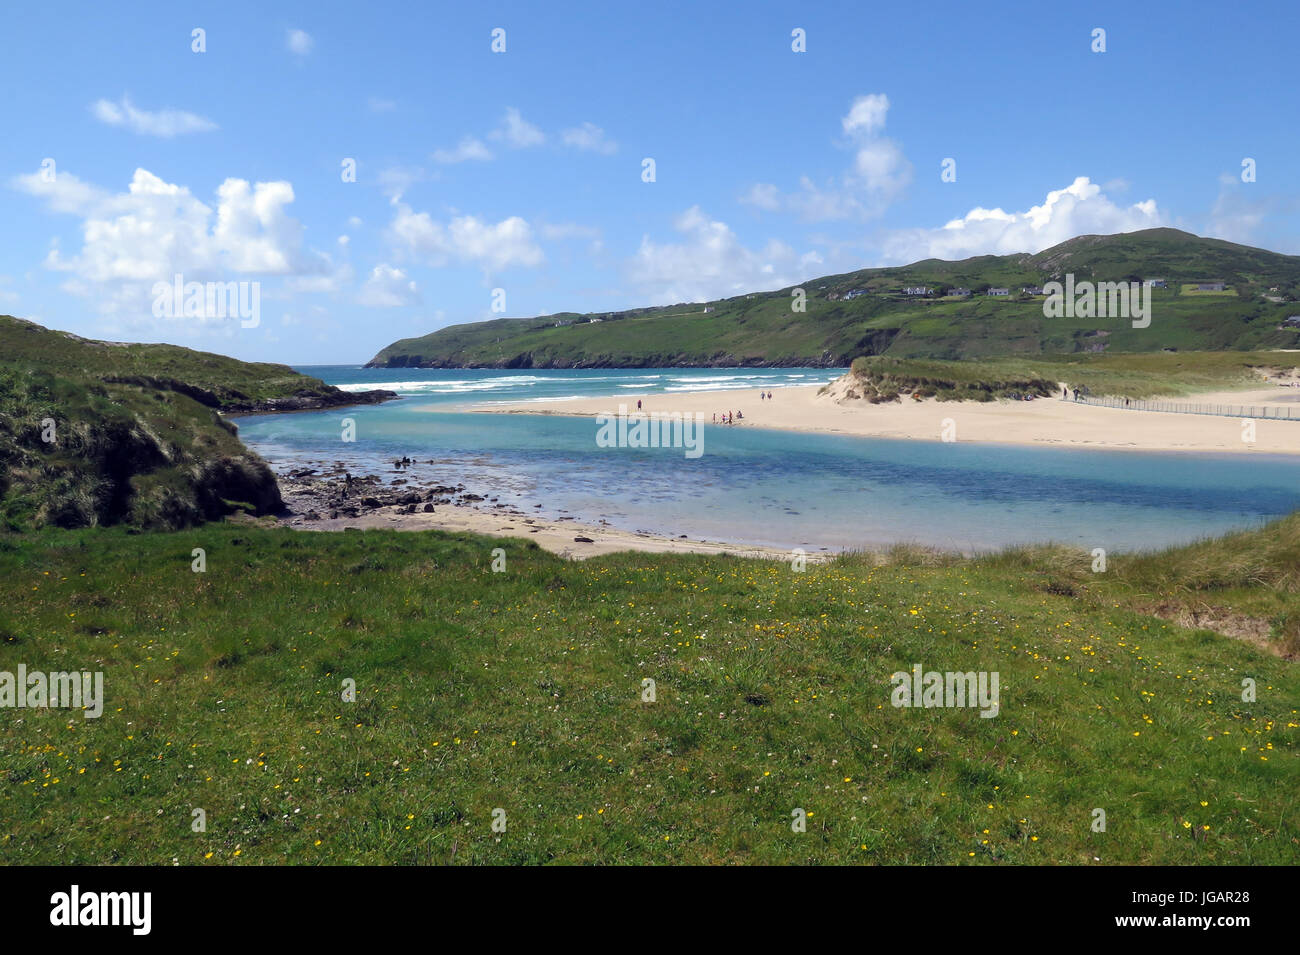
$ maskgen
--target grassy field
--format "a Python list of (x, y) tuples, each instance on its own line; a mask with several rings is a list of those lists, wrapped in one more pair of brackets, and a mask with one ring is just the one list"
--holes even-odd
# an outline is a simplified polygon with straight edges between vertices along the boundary
[(890, 356), (861, 357), (852, 363), (853, 372), (877, 394), (917, 393), (949, 400), (991, 400), (1011, 392), (1056, 393), (1058, 381), (1068, 382), (1071, 387), (1087, 387), (1091, 394), (1139, 398), (1186, 395), (1201, 392), (1263, 386), (1265, 370), (1300, 366), (1300, 356), (1289, 352), (1163, 352), (1139, 354), (1102, 354), (1048, 355), (1033, 357), (996, 357), (959, 361), (894, 358)]
[[(267, 864), (272, 863), (585, 863), (1293, 864), (1300, 860), (1297, 801), (1300, 676), (1278, 652), (1294, 651), (1300, 516), (1261, 530), (1160, 555), (1112, 558), (1105, 573), (1093, 573), (1089, 554), (1041, 548), (970, 561), (902, 550), (882, 558), (850, 556), (794, 574), (789, 564), (725, 557), (620, 555), (569, 564), (524, 542), (397, 532), (306, 533), (228, 524), (175, 533), (132, 534), (120, 529), (57, 530), (0, 538), (0, 669), (103, 670), (106, 701), (101, 719), (61, 710), (6, 710), (0, 729), (6, 776), (0, 795), (0, 844), (9, 863)], [(974, 709), (893, 708), (889, 675), (918, 663), (926, 669), (999, 672), (1001, 713), (987, 720)], [(1160, 619), (1197, 605), (1266, 622), (1255, 644)], [(1242, 702), (1243, 677), (1257, 681), (1258, 702)], [(492, 572), (493, 547), (506, 550), (505, 572)], [(206, 573), (192, 571), (193, 548), (205, 549)], [(792, 832), (793, 810), (806, 812), (807, 832)], [(345, 679), (356, 681), (356, 702), (341, 699)], [(1095, 808), (1106, 811), (1106, 831), (1092, 831)], [(192, 831), (193, 810), (206, 812), (206, 831)], [(492, 831), (495, 809), (505, 810), (506, 832)], [(656, 700), (643, 701), (644, 679), (656, 681)]]
[[(1097, 350), (1149, 353), (1168, 348), (1183, 350), (1247, 350), (1300, 346), (1300, 331), (1279, 327), (1300, 297), (1300, 258), (1167, 229), (1106, 236), (1081, 236), (1034, 255), (982, 256), (955, 262), (927, 260), (900, 267), (869, 269), (804, 281), (805, 312), (793, 311), (792, 287), (702, 303), (593, 314), (570, 313), (458, 325), (390, 344), (373, 357), (372, 364), (527, 367), (800, 364), (843, 365), (864, 354), (951, 360), (1006, 355), (1074, 354)], [(1134, 329), (1130, 320), (1118, 318), (1046, 318), (1043, 298), (1020, 293), (1022, 288), (1038, 286), (1069, 273), (1079, 281), (1141, 281), (1146, 277), (1168, 277), (1170, 288), (1151, 290), (1151, 327)], [(1233, 286), (1226, 294), (1182, 292), (1180, 278), (1188, 282), (1206, 275), (1225, 276)], [(975, 293), (970, 298), (917, 298), (901, 295), (902, 287), (917, 285), (940, 289), (967, 287)], [(1011, 297), (990, 298), (980, 293), (990, 286), (1011, 288)], [(1261, 296), (1273, 287), (1286, 302), (1269, 303)], [(868, 294), (845, 299), (852, 290), (866, 290)]]

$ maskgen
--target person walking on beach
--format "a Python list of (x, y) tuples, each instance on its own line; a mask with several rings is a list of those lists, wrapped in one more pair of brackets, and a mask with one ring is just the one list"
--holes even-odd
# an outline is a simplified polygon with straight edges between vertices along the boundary
[(642, 402), (639, 398), (637, 402), (637, 407), (638, 411), (642, 409)]

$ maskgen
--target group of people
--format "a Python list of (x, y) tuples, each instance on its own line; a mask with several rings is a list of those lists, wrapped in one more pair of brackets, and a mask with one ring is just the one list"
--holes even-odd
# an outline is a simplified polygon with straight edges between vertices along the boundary
[[(743, 412), (729, 412), (723, 412), (720, 423), (731, 425), (737, 420), (743, 420)], [(713, 415), (713, 423), (719, 423), (719, 417), (716, 411)]]

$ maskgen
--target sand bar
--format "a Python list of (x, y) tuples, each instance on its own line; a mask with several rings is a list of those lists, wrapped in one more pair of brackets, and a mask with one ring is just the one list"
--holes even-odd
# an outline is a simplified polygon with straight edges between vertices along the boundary
[[(706, 426), (726, 412), (743, 412), (744, 419), (731, 426), (830, 433), (869, 437), (940, 441), (947, 418), (953, 421), (957, 442), (1155, 451), (1300, 454), (1300, 421), (1255, 419), (1255, 442), (1243, 441), (1243, 419), (1235, 417), (1116, 409), (1047, 398), (1030, 401), (958, 402), (905, 398), (898, 402), (874, 405), (864, 400), (836, 400), (835, 394), (820, 394), (821, 385), (772, 388), (772, 400), (760, 399), (758, 388), (670, 394), (622, 394), (612, 398), (589, 398), (459, 406), (454, 410), (493, 413), (587, 416), (617, 413), (620, 402), (633, 411), (639, 397), (645, 412), (702, 413)], [(1280, 407), (1300, 410), (1300, 389), (1272, 385), (1254, 389), (1183, 396), (1170, 401)], [(428, 410), (446, 411), (446, 405)]]

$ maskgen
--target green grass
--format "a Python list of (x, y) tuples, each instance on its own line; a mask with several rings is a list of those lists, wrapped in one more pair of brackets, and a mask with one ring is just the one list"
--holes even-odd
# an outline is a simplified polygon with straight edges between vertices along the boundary
[[(651, 367), (682, 365), (846, 365), (858, 356), (882, 354), (902, 358), (954, 359), (1084, 353), (1103, 346), (1107, 352), (1157, 353), (1161, 350), (1253, 350), (1297, 346), (1297, 332), (1278, 328), (1300, 297), (1300, 259), (1164, 228), (1117, 235), (1078, 237), (1034, 255), (982, 256), (955, 262), (927, 260), (900, 267), (870, 269), (804, 281), (806, 311), (792, 311), (792, 287), (690, 305), (681, 304), (601, 314), (602, 323), (586, 324), (593, 315), (566, 314), (459, 325), (389, 344), (371, 359), (376, 366)], [(1044, 299), (1020, 294), (1020, 288), (1041, 286), (1068, 273), (1080, 281), (1140, 281), (1149, 277), (1167, 277), (1171, 288), (1151, 290), (1151, 326), (1138, 329), (1125, 319), (1056, 319), (1043, 316)], [(902, 297), (897, 291), (909, 285), (970, 288), (975, 294), (967, 299)], [(1205, 275), (1224, 276), (1233, 289), (1224, 293), (1181, 293), (1179, 279), (1189, 282)], [(992, 299), (980, 293), (989, 286), (1010, 287), (1016, 295)], [(1283, 303), (1266, 303), (1260, 295), (1275, 286)], [(845, 301), (845, 292), (866, 288), (870, 294)], [(578, 322), (557, 329), (557, 321)]]
[(1059, 393), (1058, 381), (1066, 381), (1072, 387), (1087, 387), (1092, 394), (1132, 397), (1180, 396), (1213, 390), (1229, 390), (1264, 386), (1262, 375), (1267, 369), (1298, 366), (1300, 360), (1294, 353), (1261, 351), (1257, 352), (1164, 352), (1137, 354), (1111, 354), (1097, 353), (1027, 357), (996, 357), (959, 361), (901, 359), (885, 356), (857, 358), (851, 367), (866, 387), (878, 392), (921, 393), (949, 399), (990, 400), (1012, 391), (1048, 394)]
[[(1146, 600), (1225, 602), (1243, 613), (1296, 605), (1300, 525), (1295, 517), (1262, 530), (1161, 555), (1113, 557), (1105, 574), (1092, 574), (1087, 554), (1047, 547), (967, 560), (900, 548), (885, 557), (849, 556), (795, 575), (786, 564), (728, 557), (620, 555), (569, 563), (523, 542), (429, 533), (361, 532), (322, 534), (229, 525), (146, 535), (99, 529), (0, 538), (0, 668), (103, 670), (107, 702), (100, 720), (58, 710), (4, 710), (0, 738), (7, 778), (0, 794), (0, 845), (11, 864), (578, 863), (1294, 864), (1300, 857), (1295, 811), (1300, 688), (1294, 665), (1249, 643), (1147, 616), (1136, 605)], [(999, 671), (1002, 713), (990, 720), (969, 709), (893, 709), (888, 676), (919, 661), (926, 669)], [(1258, 681), (1258, 702), (1241, 702), (1242, 677)], [(506, 572), (491, 573), (492, 547), (507, 549)], [(191, 572), (192, 548), (206, 549), (207, 573)], [(807, 833), (791, 832), (793, 809), (809, 813)], [(192, 809), (207, 811), (207, 832), (191, 832)], [(657, 702), (641, 702), (643, 678), (657, 681)], [(1107, 832), (1090, 831), (1094, 808), (1107, 811)], [(343, 679), (356, 680), (357, 702), (340, 699)], [(495, 808), (506, 810), (507, 832), (492, 832)]]
[(343, 404), (363, 399), (281, 365), (248, 362), (169, 345), (136, 345), (88, 340), (8, 316), (0, 316), (0, 527), (13, 529), (50, 524), (67, 527), (128, 523), (138, 527), (169, 528), (187, 526), (238, 511), (268, 514), (282, 507), (278, 487), (267, 465), (238, 441), (236, 425), (220, 413), (253, 410), (277, 401)]
[(15, 368), (46, 373), (59, 377), (110, 384), (119, 379), (128, 384), (177, 391), (210, 407), (231, 411), (244, 410), (250, 405), (273, 399), (291, 398), (337, 398), (340, 391), (318, 379), (297, 373), (287, 365), (246, 362), (225, 356), (166, 344), (126, 344), (85, 339), (69, 333), (49, 329), (13, 316), (0, 315), (0, 360)]

